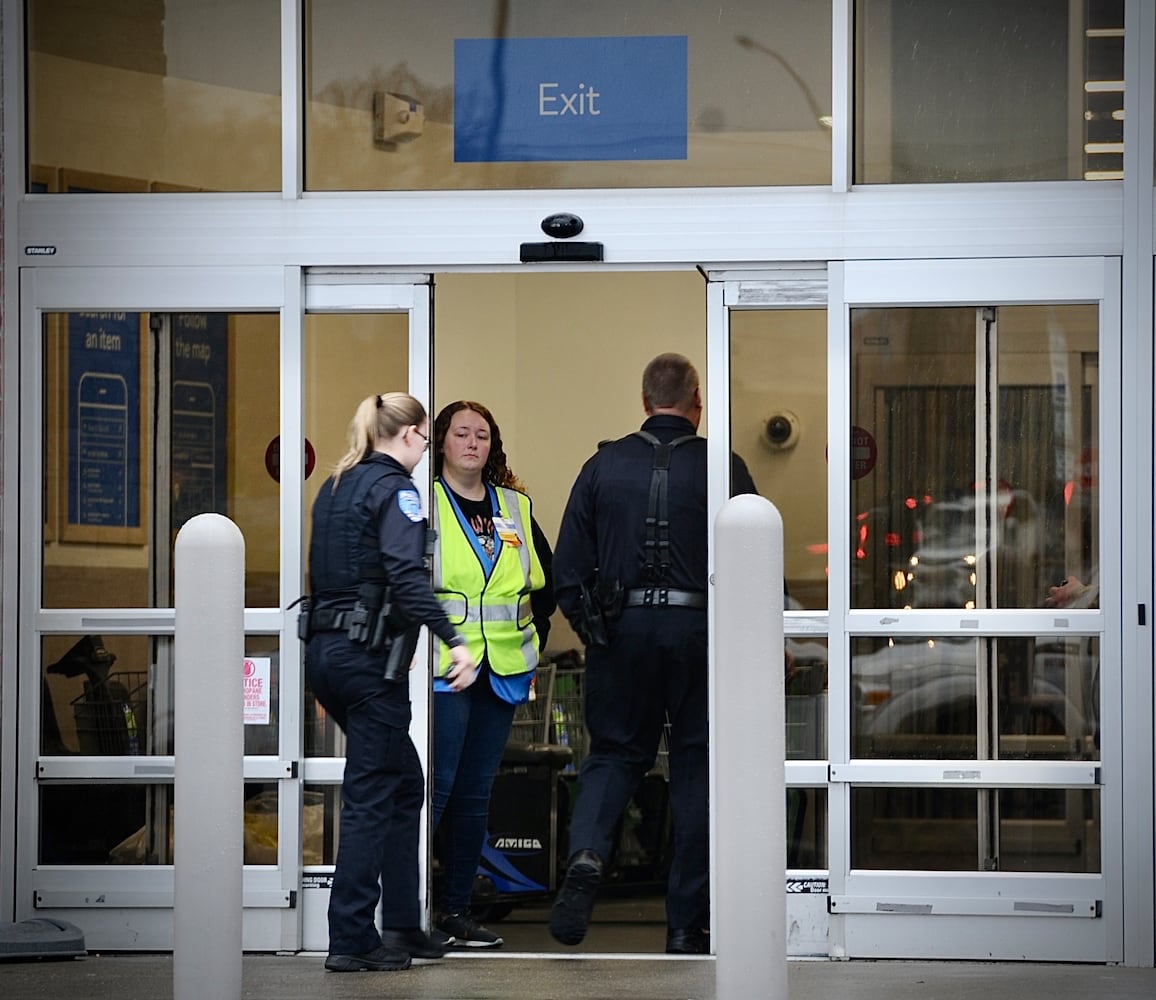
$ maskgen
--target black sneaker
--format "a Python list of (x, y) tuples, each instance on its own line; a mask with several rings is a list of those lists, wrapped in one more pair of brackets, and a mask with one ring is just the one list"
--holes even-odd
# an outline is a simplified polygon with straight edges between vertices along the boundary
[(331, 954), (325, 959), (324, 967), (329, 971), (340, 972), (387, 971), (401, 971), (411, 967), (411, 956), (406, 952), (381, 945), (367, 953), (354, 955)]
[(382, 944), (390, 950), (405, 952), (414, 960), (430, 960), (443, 958), (447, 949), (419, 928), (402, 929), (386, 929), (381, 932)]
[(558, 890), (550, 915), (549, 926), (552, 936), (562, 944), (575, 945), (580, 944), (586, 934), (602, 872), (602, 862), (596, 853), (582, 849), (571, 858), (562, 887)]
[(437, 928), (450, 937), (453, 948), (498, 948), (504, 943), (503, 938), (477, 923), (467, 911), (460, 913), (443, 915), (437, 922)]

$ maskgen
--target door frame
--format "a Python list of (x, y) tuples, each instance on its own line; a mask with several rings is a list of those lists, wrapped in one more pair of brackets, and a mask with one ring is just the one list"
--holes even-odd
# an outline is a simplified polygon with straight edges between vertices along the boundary
[[(1119, 727), (1123, 694), (1119, 670), (1101, 670), (1102, 741), (1100, 761), (968, 761), (962, 770), (934, 761), (856, 761), (850, 743), (849, 661), (851, 636), (896, 634), (991, 635), (1093, 634), (1099, 637), (1101, 663), (1121, 663), (1120, 505), (1100, 505), (1101, 609), (1057, 614), (1044, 609), (891, 612), (852, 609), (844, 574), (832, 574), (830, 655), (842, 689), (831, 696), (831, 954), (840, 957), (1023, 958), (1104, 962), (1123, 961), (1124, 895), (1121, 844), (1124, 803), (1120, 781), (1125, 737)], [(1095, 874), (936, 872), (875, 872), (850, 867), (850, 796), (856, 785), (906, 785), (959, 787), (961, 779), (986, 787), (1055, 786), (1098, 789), (1101, 797), (1101, 873)], [(831, 339), (843, 364), (832, 364), (831, 427), (850, 425), (850, 311), (859, 306), (959, 306), (1094, 303), (1099, 305), (1100, 365), (1111, 384), (1120, 372), (1120, 270), (1117, 258), (870, 262), (849, 262), (832, 268)], [(1100, 394), (1101, 497), (1120, 497), (1120, 412)], [(850, 566), (850, 476), (830, 485), (830, 566)], [(849, 443), (836, 435), (830, 445), (830, 468), (850, 468)]]
[[(298, 359), (294, 372), (281, 371), (291, 384), (282, 386), (283, 400), (289, 390), (300, 405), (291, 408), (300, 423), (298, 434), (304, 438), (304, 354), (303, 331), (305, 314), (408, 312), (409, 319), (408, 358), (408, 390), (429, 410), (432, 393), (432, 313), (433, 283), (431, 274), (398, 272), (388, 270), (315, 268), (304, 271), (301, 305), (287, 353)], [(295, 947), (308, 951), (328, 951), (328, 908), (333, 865), (303, 866), (300, 899), (300, 939)], [(410, 685), (412, 712), (410, 733), (424, 773), (428, 774), (431, 698), (428, 631), (422, 630)], [(300, 791), (307, 785), (341, 786), (345, 757), (304, 757), (303, 743), (297, 755), (302, 761)], [(427, 917), (430, 909), (430, 848), (427, 822), (422, 822), (419, 847), (419, 891)], [(301, 546), (306, 516), (303, 486), (299, 480), (295, 507), (300, 512), (298, 545), (301, 575), (296, 588), (302, 592), (306, 555)], [(429, 510), (429, 452), (425, 454), (412, 474), (425, 508)], [(427, 781), (425, 810), (428, 817), (430, 788)], [(299, 664), (303, 662), (303, 647), (297, 642)], [(297, 691), (303, 690), (303, 671)]]
[[(430, 382), (430, 293), (427, 275), (363, 274), (340, 277), (331, 272), (309, 273), (299, 267), (23, 268), (20, 283), (21, 355), (7, 360), (19, 368), (21, 445), (18, 457), (21, 525), (42, 525), (43, 373), (43, 315), (75, 311), (210, 312), (277, 312), (279, 317), (280, 440), (303, 440), (303, 331), (305, 307), (408, 311), (410, 318), (409, 380), (414, 395), (428, 402)], [(5, 756), (3, 777), (14, 812), (14, 893), (17, 920), (50, 915), (84, 925), (89, 948), (171, 949), (173, 866), (38, 866), (38, 782), (171, 784), (176, 756), (124, 757), (42, 757), (38, 725), (11, 727), (17, 754)], [(304, 781), (326, 774), (324, 762), (303, 762), (301, 699), (280, 698), (277, 755), (246, 758), (244, 779), (278, 784), (279, 865), (245, 867), (243, 945), (246, 950), (300, 950), (306, 908), (301, 897), (301, 815)], [(131, 635), (173, 635), (175, 627), (173, 608), (99, 609), (48, 609), (41, 607), (42, 537), (40, 530), (16, 532), (20, 573), (6, 564), (5, 575), (16, 579), (16, 656), (4, 663), (17, 674), (22, 698), (13, 719), (40, 719), (40, 635), (83, 632)], [(302, 657), (292, 604), (301, 593), (304, 575), (304, 487), (302, 477), (285, 476), (279, 491), (280, 535), (279, 608), (246, 608), (244, 634), (278, 637), (281, 691), (301, 691), (303, 683)], [(417, 725), (425, 728), (425, 712), (417, 709)], [(16, 767), (16, 760), (35, 762), (35, 766)]]

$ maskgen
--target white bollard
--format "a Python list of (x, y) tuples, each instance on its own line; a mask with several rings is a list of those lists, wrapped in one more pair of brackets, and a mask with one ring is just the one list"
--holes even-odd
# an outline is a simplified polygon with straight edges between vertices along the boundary
[(716, 518), (712, 604), (714, 619), (715, 705), (713, 739), (715, 786), (714, 817), (716, 1000), (787, 1000), (785, 888), (786, 844), (784, 753), (784, 668), (782, 519), (774, 504), (759, 495), (741, 495), (728, 500)]
[(209, 513), (195, 516), (180, 529), (175, 544), (174, 757), (174, 1000), (240, 1000), (242, 988), (244, 541), (237, 526), (225, 516)]

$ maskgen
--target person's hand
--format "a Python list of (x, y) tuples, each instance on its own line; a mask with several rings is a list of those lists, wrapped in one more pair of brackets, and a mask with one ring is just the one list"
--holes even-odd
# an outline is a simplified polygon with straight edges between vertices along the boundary
[(450, 648), (452, 663), (450, 668), (443, 679), (449, 684), (451, 690), (458, 692), (468, 688), (477, 678), (478, 666), (469, 652), (468, 645), (464, 643)]
[(1045, 600), (1044, 605), (1049, 608), (1060, 607), (1065, 607), (1081, 596), (1087, 589), (1086, 585), (1076, 577), (1069, 575), (1058, 584), (1048, 588), (1048, 596)]

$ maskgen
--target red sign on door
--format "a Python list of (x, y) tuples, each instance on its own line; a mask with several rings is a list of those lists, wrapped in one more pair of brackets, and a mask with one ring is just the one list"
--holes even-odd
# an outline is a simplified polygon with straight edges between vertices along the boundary
[(870, 473), (875, 466), (877, 458), (877, 446), (874, 438), (867, 430), (854, 425), (851, 429), (851, 471), (852, 479), (859, 479)]

